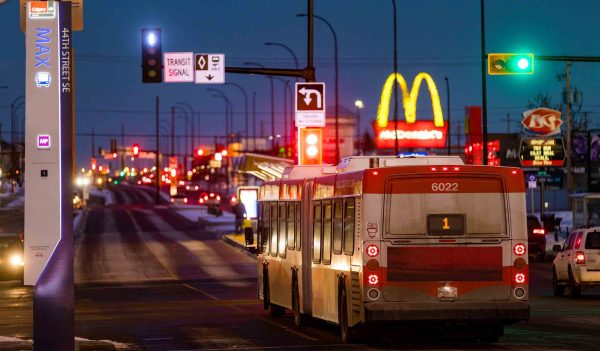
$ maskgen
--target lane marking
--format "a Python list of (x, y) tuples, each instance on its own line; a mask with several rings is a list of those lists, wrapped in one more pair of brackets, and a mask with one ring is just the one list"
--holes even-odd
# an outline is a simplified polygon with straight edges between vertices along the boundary
[(183, 284), (183, 286), (192, 290), (200, 293), (214, 300), (220, 300), (215, 296), (210, 294), (200, 289), (194, 287), (188, 284)]
[(296, 330), (287, 327), (278, 323), (265, 318), (260, 318), (264, 321), (268, 323), (276, 326), (283, 330), (291, 333), (301, 337), (307, 340), (314, 341), (318, 341), (319, 339), (310, 336)]

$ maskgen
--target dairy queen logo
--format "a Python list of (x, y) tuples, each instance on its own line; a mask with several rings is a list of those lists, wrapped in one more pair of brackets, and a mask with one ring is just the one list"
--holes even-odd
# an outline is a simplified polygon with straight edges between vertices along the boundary
[(541, 136), (546, 136), (555, 135), (560, 133), (560, 127), (563, 123), (560, 117), (562, 112), (546, 108), (538, 108), (536, 109), (530, 110), (523, 112), (523, 119), (521, 122), (524, 127), (528, 132)]

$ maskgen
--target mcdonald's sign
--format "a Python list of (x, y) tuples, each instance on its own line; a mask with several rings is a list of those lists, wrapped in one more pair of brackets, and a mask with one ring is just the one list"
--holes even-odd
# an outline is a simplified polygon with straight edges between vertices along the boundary
[[(447, 126), (445, 125), (438, 92), (435, 83), (429, 74), (422, 72), (415, 77), (410, 91), (404, 78), (400, 73), (393, 73), (387, 78), (382, 90), (377, 117), (374, 127), (377, 148), (394, 148), (396, 137), (400, 148), (443, 148), (446, 144)], [(428, 120), (416, 121), (416, 110), (419, 90), (423, 80), (425, 80), (430, 93), (433, 115), (433, 121)], [(400, 86), (403, 107), (406, 121), (398, 121), (397, 125), (388, 122), (389, 110), (393, 87), (396, 83)]]

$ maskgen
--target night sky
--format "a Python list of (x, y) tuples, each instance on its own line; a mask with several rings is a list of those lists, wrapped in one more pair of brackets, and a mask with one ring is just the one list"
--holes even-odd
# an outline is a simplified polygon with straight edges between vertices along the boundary
[[(289, 53), (280, 47), (264, 46), (265, 41), (287, 44), (298, 56), (302, 68), (306, 63), (306, 18), (298, 18), (295, 14), (306, 12), (307, 3), (303, 0), (191, 0), (169, 1), (139, 0), (117, 1), (85, 0), (84, 31), (75, 33), (73, 42), (76, 58), (76, 132), (119, 133), (122, 123), (126, 133), (154, 133), (154, 96), (160, 95), (164, 120), (170, 120), (170, 107), (180, 101), (189, 103), (202, 117), (200, 133), (204, 135), (222, 134), (224, 129), (224, 104), (205, 90), (209, 87), (221, 88), (234, 103), (234, 130), (243, 130), (243, 97), (235, 87), (196, 85), (192, 83), (172, 84), (141, 84), (141, 27), (161, 27), (163, 37), (163, 51), (187, 51), (225, 54), (227, 66), (242, 66), (244, 62), (251, 61), (278, 68), (293, 68), (294, 62)], [(444, 78), (449, 77), (452, 120), (464, 121), (464, 106), (481, 105), (480, 6), (477, 0), (398, 0), (398, 70), (410, 83), (418, 72), (428, 72), (436, 81), (446, 116), (446, 90)], [(532, 52), (538, 55), (600, 56), (599, 23), (600, 1), (518, 0), (486, 0), (486, 44), (488, 52)], [(383, 83), (393, 69), (392, 22), (392, 0), (315, 0), (315, 13), (327, 19), (336, 30), (339, 44), (340, 86), (340, 105), (354, 112), (354, 100), (362, 99), (367, 107), (362, 112), (363, 130), (374, 120)], [(534, 76), (489, 76), (487, 85), (489, 128), (490, 132), (506, 132), (506, 114), (516, 121), (537, 93), (550, 93), (553, 104), (559, 104), (564, 83), (558, 82), (555, 76), (564, 72), (565, 63), (536, 61)], [(11, 101), (24, 93), (24, 36), (19, 29), (18, 0), (10, 0), (0, 6), (0, 85), (9, 89), (0, 89), (0, 118), (4, 141), (9, 139)], [(572, 84), (584, 93), (580, 111), (591, 111), (592, 127), (600, 128), (600, 63), (574, 63), (572, 67)], [(331, 32), (323, 23), (315, 19), (315, 61), (317, 80), (327, 83), (328, 106), (333, 106), (333, 49)], [(270, 132), (270, 105), (268, 80), (263, 76), (227, 74), (225, 80), (241, 84), (248, 92), (257, 91), (257, 116), (265, 121), (265, 130)], [(91, 138), (77, 135), (77, 164), (87, 166), (91, 150)], [(430, 100), (423, 85), (418, 106), (418, 119), (431, 119)], [(138, 141), (143, 148), (154, 148), (154, 139), (125, 138), (127, 145)], [(282, 83), (276, 82), (276, 111), (282, 115)], [(96, 138), (96, 144), (108, 147), (108, 138)], [(184, 133), (183, 120), (178, 118), (177, 133)], [(282, 134), (283, 122), (280, 118), (275, 130)], [(511, 131), (516, 132), (520, 127), (513, 121)]]

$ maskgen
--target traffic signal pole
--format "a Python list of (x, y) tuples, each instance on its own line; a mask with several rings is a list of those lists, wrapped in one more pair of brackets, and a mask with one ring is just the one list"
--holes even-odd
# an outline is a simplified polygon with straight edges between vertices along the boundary
[(485, 42), (485, 13), (484, 0), (480, 0), (481, 20), (481, 42), (482, 64), (482, 130), (483, 136), (482, 140), (483, 144), (483, 164), (486, 165), (488, 164), (488, 138), (487, 115), (487, 92), (486, 86), (487, 68)]
[(159, 100), (159, 96), (156, 96), (155, 100), (156, 124), (156, 150), (155, 161), (156, 171), (155, 188), (156, 192), (155, 197), (156, 206), (160, 205), (160, 183), (161, 179), (160, 175), (161, 173), (160, 168), (161, 170), (160, 161), (160, 142), (159, 138), (160, 120), (159, 106), (160, 104)]

